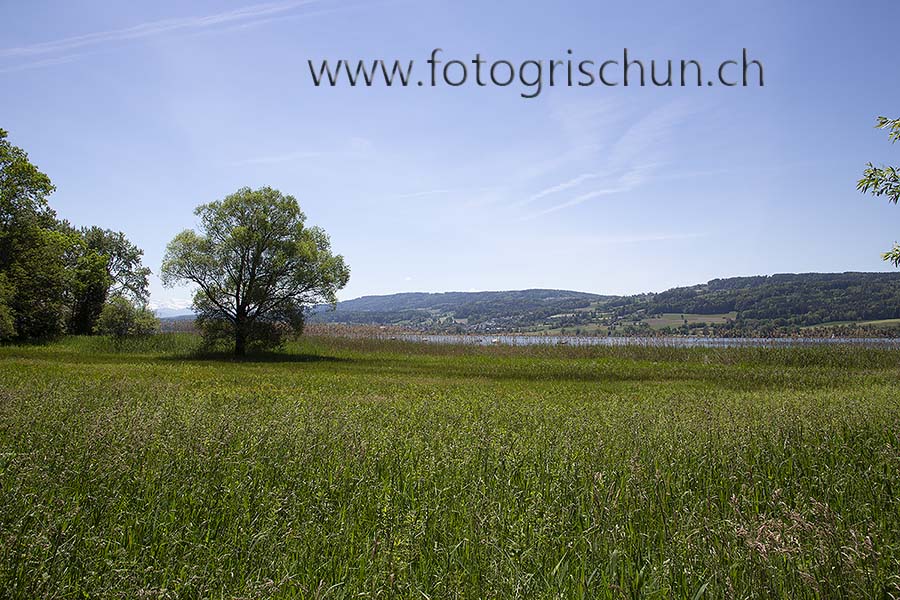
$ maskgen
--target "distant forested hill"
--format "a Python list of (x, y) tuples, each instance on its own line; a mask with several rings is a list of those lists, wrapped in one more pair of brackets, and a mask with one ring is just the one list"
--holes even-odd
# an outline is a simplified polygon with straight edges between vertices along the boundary
[(365, 297), (339, 303), (335, 312), (319, 306), (309, 319), (313, 322), (399, 326), (431, 331), (462, 332), (470, 331), (557, 332), (590, 334), (663, 332), (737, 334), (797, 330), (804, 327), (900, 319), (900, 273), (808, 273), (716, 279), (704, 284), (672, 289), (660, 293), (629, 296), (609, 296), (561, 290), (532, 290), (497, 292), (410, 293)]
[(650, 314), (677, 313), (714, 314), (735, 312), (742, 321), (768, 321), (776, 325), (814, 325), (828, 322), (891, 319), (900, 317), (900, 273), (808, 273), (719, 279), (695, 286), (671, 289), (658, 294), (620, 298), (611, 303), (623, 317), (642, 310)]
[(425, 293), (405, 293), (382, 296), (368, 296), (338, 303), (336, 311), (321, 307), (315, 310), (311, 322), (389, 325), (476, 330), (529, 327), (536, 323), (543, 323), (557, 313), (586, 308), (596, 303), (616, 299), (614, 297), (571, 291), (535, 289), (519, 291)]

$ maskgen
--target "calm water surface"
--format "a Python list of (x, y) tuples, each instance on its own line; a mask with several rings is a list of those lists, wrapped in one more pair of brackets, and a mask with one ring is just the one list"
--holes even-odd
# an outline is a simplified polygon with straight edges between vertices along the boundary
[(509, 345), (520, 346), (543, 345), (598, 346), (626, 346), (631, 345), (669, 347), (748, 347), (769, 346), (773, 347), (827, 345), (846, 345), (883, 348), (900, 348), (900, 339), (872, 338), (721, 338), (699, 337), (605, 337), (570, 336), (507, 335), (488, 336), (482, 335), (402, 334), (398, 334), (392, 338), (408, 341), (448, 344), (487, 345)]

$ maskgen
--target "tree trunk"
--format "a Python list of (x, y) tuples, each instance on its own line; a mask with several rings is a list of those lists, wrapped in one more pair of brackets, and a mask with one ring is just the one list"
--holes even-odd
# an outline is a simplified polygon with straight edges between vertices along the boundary
[(246, 326), (242, 321), (238, 321), (235, 325), (235, 356), (242, 357), (246, 355)]

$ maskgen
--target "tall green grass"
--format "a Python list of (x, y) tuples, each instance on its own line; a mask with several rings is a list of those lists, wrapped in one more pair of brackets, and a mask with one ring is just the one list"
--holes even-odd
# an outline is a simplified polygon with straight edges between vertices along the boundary
[(201, 344), (198, 336), (190, 333), (161, 333), (159, 334), (118, 339), (107, 336), (71, 336), (64, 338), (54, 345), (62, 350), (73, 351), (88, 354), (177, 354), (186, 355), (197, 352)]
[(227, 598), (748, 598), (897, 597), (900, 591), (900, 371), (896, 352), (833, 347), (788, 349), (558, 348), (465, 348), (344, 339), (308, 338), (279, 352), (244, 361), (196, 354), (196, 338), (171, 335), (123, 345), (96, 338), (72, 339), (44, 347), (0, 347), (0, 597)]

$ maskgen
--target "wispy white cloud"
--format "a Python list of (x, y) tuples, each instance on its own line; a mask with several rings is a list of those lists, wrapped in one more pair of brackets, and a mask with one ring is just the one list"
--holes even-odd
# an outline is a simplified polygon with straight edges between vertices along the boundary
[[(590, 182), (596, 189), (588, 189), (573, 197), (524, 215), (522, 220), (529, 220), (576, 206), (600, 197), (631, 191), (653, 179), (661, 176), (661, 167), (672, 152), (671, 143), (672, 132), (692, 113), (692, 108), (681, 102), (672, 102), (650, 112), (628, 127), (602, 154), (595, 152), (596, 159), (603, 161), (603, 170), (583, 173), (538, 191), (512, 206), (521, 207), (552, 198), (566, 191), (582, 189)], [(594, 114), (608, 115), (608, 111)]]
[(142, 39), (182, 30), (194, 30), (225, 25), (229, 25), (291, 11), (302, 6), (317, 2), (320, 0), (285, 0), (287, 1), (258, 4), (229, 11), (203, 16), (172, 18), (153, 21), (125, 28), (92, 33), (22, 46), (0, 49), (0, 58), (25, 57), (68, 52), (78, 49), (113, 42)]
[(602, 175), (601, 173), (585, 173), (560, 183), (546, 188), (515, 204), (515, 206), (525, 206), (551, 195), (577, 187), (588, 181), (596, 179)]
[(637, 160), (646, 162), (659, 160), (671, 151), (670, 143), (673, 130), (686, 120), (697, 109), (686, 103), (678, 100), (664, 105), (650, 112), (632, 124), (613, 146), (609, 158), (610, 162), (617, 166), (622, 166), (630, 164)]
[[(640, 186), (653, 177), (652, 173), (658, 165), (652, 164), (640, 164), (607, 176), (603, 176), (603, 183), (607, 186), (602, 188), (583, 193), (570, 199), (540, 210), (535, 211), (524, 216), (522, 220), (529, 220), (575, 206), (596, 198), (630, 191)], [(563, 189), (574, 187), (579, 184), (573, 184)]]
[(10, 73), (42, 68), (55, 66), (72, 62), (78, 59), (81, 55), (75, 54), (28, 62), (18, 64), (14, 64), (10, 66), (0, 67), (0, 73)]
[(624, 119), (631, 113), (630, 107), (620, 99), (610, 96), (599, 100), (593, 97), (590, 101), (573, 101), (569, 99), (553, 108), (550, 115), (557, 124), (570, 149), (569, 153), (575, 156), (589, 156), (613, 142), (615, 138), (611, 136), (619, 127)]
[(529, 220), (581, 204), (592, 199), (625, 191), (623, 188), (612, 188), (608, 189), (602, 189), (584, 193), (566, 201), (557, 204), (544, 209), (538, 210), (524, 216), (522, 220)]
[[(277, 14), (271, 17), (257, 18), (225, 27), (218, 27), (214, 29), (199, 30), (195, 35), (213, 35), (243, 30), (264, 25), (275, 22), (284, 23), (282, 22), (294, 20), (334, 14), (362, 8), (371, 8), (372, 2), (364, 4), (355, 4), (345, 3), (340, 5), (312, 10), (305, 10), (299, 13), (285, 14)], [(378, 4), (387, 4), (384, 1)]]

